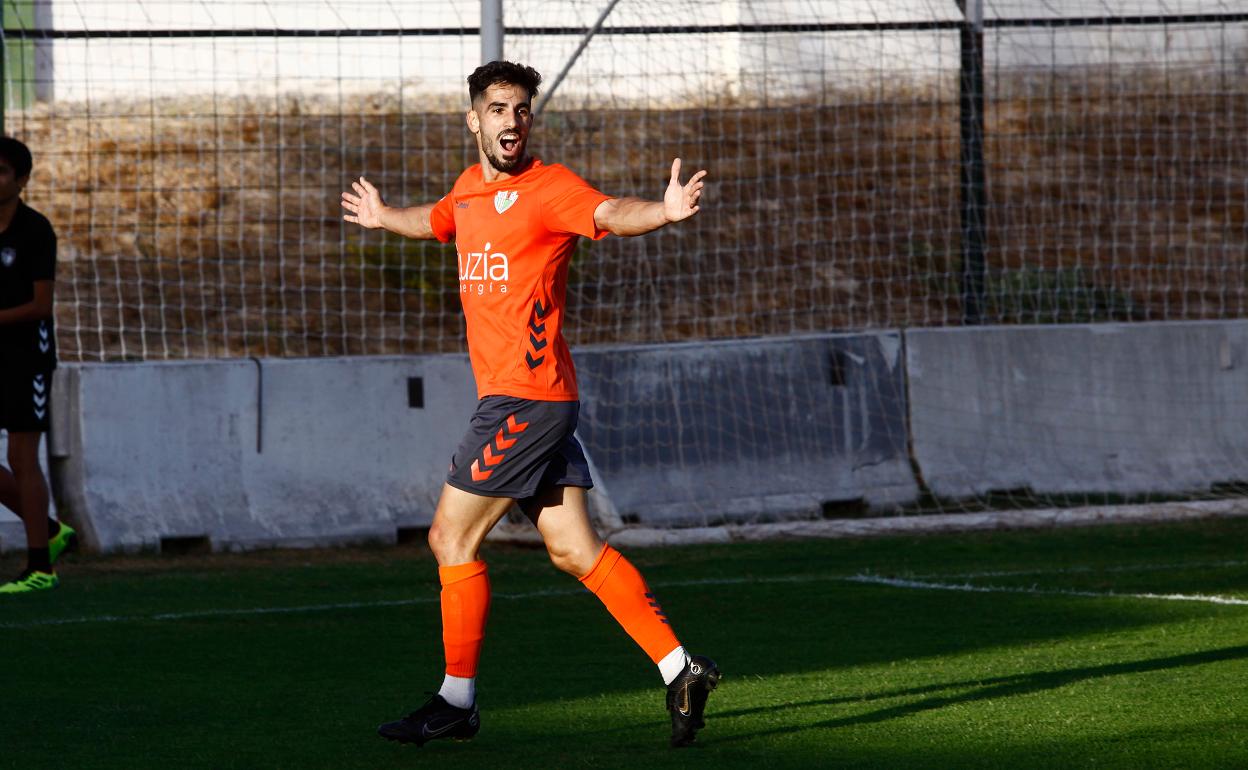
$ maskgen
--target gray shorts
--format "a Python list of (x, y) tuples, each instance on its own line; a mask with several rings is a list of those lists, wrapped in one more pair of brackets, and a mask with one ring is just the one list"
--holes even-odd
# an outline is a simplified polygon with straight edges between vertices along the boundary
[(574, 436), (579, 412), (579, 403), (574, 401), (535, 401), (506, 396), (487, 396), (479, 401), (468, 430), (452, 460), (446, 483), (459, 489), (480, 495), (525, 500), (556, 486), (593, 487), (584, 451)]

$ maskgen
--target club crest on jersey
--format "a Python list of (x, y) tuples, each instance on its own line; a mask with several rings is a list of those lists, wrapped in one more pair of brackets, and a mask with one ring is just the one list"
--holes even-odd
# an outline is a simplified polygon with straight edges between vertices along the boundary
[(515, 203), (518, 198), (518, 191), (497, 191), (494, 202), (497, 213), (502, 214), (507, 210)]
[(5, 268), (10, 267), (15, 263), (17, 255), (16, 249), (9, 247), (0, 248), (0, 262)]

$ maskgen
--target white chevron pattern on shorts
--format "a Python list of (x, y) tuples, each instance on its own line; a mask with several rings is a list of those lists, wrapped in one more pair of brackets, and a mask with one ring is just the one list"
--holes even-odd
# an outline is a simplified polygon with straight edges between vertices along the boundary
[(34, 403), (34, 414), (40, 420), (44, 419), (47, 413), (47, 404), (48, 396), (46, 393), (46, 385), (43, 375), (37, 375), (33, 381), (33, 385), (34, 393), (31, 395)]

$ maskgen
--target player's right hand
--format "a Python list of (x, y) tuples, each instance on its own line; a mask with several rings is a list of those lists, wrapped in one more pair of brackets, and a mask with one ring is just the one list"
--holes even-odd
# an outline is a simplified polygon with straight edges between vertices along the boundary
[(381, 212), (386, 206), (377, 189), (362, 175), (357, 181), (353, 181), (351, 185), (355, 193), (344, 191), (341, 197), (341, 205), (348, 212), (342, 216), (344, 220), (372, 229), (381, 227)]

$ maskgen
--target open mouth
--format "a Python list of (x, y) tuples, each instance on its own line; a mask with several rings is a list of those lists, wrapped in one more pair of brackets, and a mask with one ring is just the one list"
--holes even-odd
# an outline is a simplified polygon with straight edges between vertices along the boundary
[(498, 141), (501, 148), (505, 154), (510, 155), (515, 154), (520, 144), (520, 138), (518, 134), (509, 132), (499, 135)]

